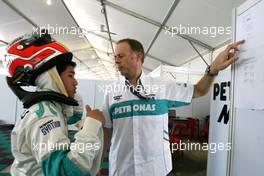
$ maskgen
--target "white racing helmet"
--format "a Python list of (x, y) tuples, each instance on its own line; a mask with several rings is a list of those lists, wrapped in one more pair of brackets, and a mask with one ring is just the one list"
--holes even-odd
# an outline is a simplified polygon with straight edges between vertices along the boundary
[[(36, 103), (40, 101), (48, 100), (52, 100), (69, 105), (75, 106), (79, 104), (72, 98), (68, 97), (64, 90), (61, 90), (61, 93), (51, 91), (35, 92), (29, 92), (21, 88), (21, 86), (36, 86), (35, 82), (37, 77), (41, 74), (49, 70), (61, 62), (71, 61), (73, 56), (71, 52), (70, 52), (61, 44), (52, 39), (50, 35), (46, 32), (41, 31), (41, 34), (35, 33), (25, 35), (16, 39), (7, 46), (5, 57), (3, 63), (5, 67), (9, 74), (7, 78), (7, 82), (9, 86), (16, 95), (23, 103), (24, 107), (27, 108)], [(61, 88), (65, 86), (59, 86)]]

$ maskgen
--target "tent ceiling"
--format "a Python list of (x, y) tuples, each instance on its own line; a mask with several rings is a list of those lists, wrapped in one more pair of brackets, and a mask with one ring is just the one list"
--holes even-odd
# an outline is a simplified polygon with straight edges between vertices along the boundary
[[(232, 14), (232, 9), (244, 0), (225, 0), (221, 1), (213, 0), (182, 0), (167, 24), (169, 26), (177, 26), (180, 24), (184, 26), (191, 26), (203, 28), (204, 27), (223, 27), (225, 28), (231, 26)], [(189, 36), (193, 37), (203, 42), (204, 42), (213, 47), (223, 42), (227, 39), (232, 37), (229, 35), (215, 35), (214, 31), (212, 30), (211, 34), (207, 35), (199, 34), (189, 34)]]
[(152, 1), (150, 0), (144, 0), (142, 1), (138, 0), (134, 0), (132, 4), (131, 0), (121, 0), (123, 1), (117, 0), (110, 0), (110, 2), (111, 2), (125, 8), (138, 13), (153, 20), (161, 22), (165, 16), (170, 6), (172, 5), (173, 1), (174, 0), (167, 0), (162, 2), (157, 0)]
[[(83, 36), (76, 34), (59, 34), (55, 31), (54, 38), (63, 43), (74, 53), (74, 59), (78, 64), (77, 70), (79, 76), (92, 79), (115, 79), (119, 77), (114, 66), (113, 54), (107, 32), (101, 32), (100, 30), (106, 30), (105, 16), (101, 12), (102, 7), (100, 1), (96, 0), (49, 0), (52, 5), (48, 5), (46, 0), (11, 0), (7, 1), (15, 8), (10, 8), (4, 1), (0, 1), (0, 47), (4, 45), (4, 42), (9, 42), (16, 37), (33, 30), (34, 24), (41, 27), (64, 27), (70, 29), (84, 29), (85, 35)], [(134, 38), (141, 41), (146, 51), (164, 19), (175, 0), (168, 0), (164, 1), (156, 0), (109, 0), (105, 2), (110, 31), (118, 35), (111, 35), (114, 47), (117, 40), (124, 38)], [(214, 0), (181, 0), (171, 15), (166, 24), (167, 27), (178, 27), (181, 25), (187, 27), (216, 27), (222, 27), (226, 28), (231, 26), (232, 13), (232, 9), (246, 0), (224, 0), (220, 1)], [(179, 66), (198, 55), (193, 49), (188, 41), (176, 35), (172, 37), (166, 30), (162, 30), (154, 43), (145, 59), (144, 68), (144, 72), (150, 72), (161, 64), (165, 64)], [(188, 36), (196, 39), (209, 48), (213, 48), (226, 41), (231, 38), (231, 34), (226, 34), (222, 35), (189, 33)], [(200, 52), (209, 51), (205, 47), (200, 46), (198, 41), (195, 45)], [(23, 15), (16, 12), (20, 11)]]
[(2, 40), (8, 42), (12, 40), (13, 40), (14, 37), (21, 35), (21, 33), (25, 33), (31, 30), (32, 30), (32, 28), (30, 24), (26, 22), (27, 21), (15, 13), (14, 12), (12, 9), (8, 8), (8, 6), (1, 1), (0, 2), (0, 16), (1, 14), (0, 23), (0, 40)]

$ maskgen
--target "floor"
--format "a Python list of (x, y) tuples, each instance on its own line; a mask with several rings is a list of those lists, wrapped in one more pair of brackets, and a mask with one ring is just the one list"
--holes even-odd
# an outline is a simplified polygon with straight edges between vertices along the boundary
[[(173, 154), (173, 169), (171, 173), (167, 176), (206, 176), (207, 158), (207, 151), (200, 150), (196, 150), (192, 149), (194, 150), (184, 150), (183, 152), (179, 151)], [(193, 143), (202, 145), (203, 143), (207, 142), (205, 138), (201, 137), (197, 138), (197, 137), (190, 142), (189, 140), (188, 143)], [(184, 142), (188, 142), (185, 139)]]

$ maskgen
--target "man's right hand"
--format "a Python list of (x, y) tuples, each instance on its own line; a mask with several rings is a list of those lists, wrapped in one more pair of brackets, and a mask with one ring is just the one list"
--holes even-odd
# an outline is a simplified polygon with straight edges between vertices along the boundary
[(103, 126), (105, 123), (105, 119), (102, 112), (100, 110), (96, 109), (92, 110), (90, 106), (88, 105), (84, 106), (86, 107), (86, 116), (97, 120), (101, 122)]

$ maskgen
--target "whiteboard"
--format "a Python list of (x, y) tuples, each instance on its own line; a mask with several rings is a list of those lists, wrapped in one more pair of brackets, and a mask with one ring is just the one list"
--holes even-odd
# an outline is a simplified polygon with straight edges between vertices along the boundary
[(248, 176), (250, 175), (255, 176), (259, 176), (263, 175), (264, 171), (264, 163), (263, 165), (264, 152), (263, 150), (264, 144), (263, 126), (264, 122), (264, 111), (255, 111), (243, 109), (237, 109), (235, 114), (235, 131), (233, 151), (233, 159), (232, 163), (233, 165), (232, 176)]
[[(239, 40), (241, 36), (246, 36), (246, 42), (242, 49), (244, 60), (245, 61), (235, 64), (235, 69), (232, 69), (233, 76), (232, 78), (234, 90), (232, 95), (234, 100), (232, 106), (232, 133), (231, 137), (232, 145), (232, 150), (230, 164), (230, 169), (229, 176), (246, 176), (251, 175), (258, 176), (263, 175), (264, 171), (263, 162), (264, 153), (263, 149), (264, 145), (264, 137), (263, 133), (264, 115), (263, 106), (264, 94), (260, 87), (264, 85), (260, 77), (262, 73), (264, 79), (263, 59), (264, 61), (263, 55), (259, 55), (258, 50), (264, 50), (264, 48), (259, 48), (263, 43), (263, 32), (264, 0), (251, 0), (247, 1), (235, 10), (235, 40)], [(252, 70), (248, 71), (245, 66), (252, 64)], [(250, 24), (243, 26), (243, 21), (248, 20), (247, 22), (251, 21)], [(257, 32), (258, 30), (262, 30), (262, 32)], [(248, 81), (252, 83), (248, 85)], [(252, 60), (248, 62), (251, 58)], [(249, 72), (249, 74), (245, 73)]]
[(235, 84), (240, 90), (235, 92), (235, 100), (234, 104), (236, 108), (259, 109), (264, 109), (264, 98), (258, 95), (263, 94), (264, 86), (264, 71), (263, 67), (264, 63), (264, 31), (263, 19), (264, 13), (264, 0), (260, 0), (256, 1), (250, 1), (243, 5), (237, 9), (236, 18), (236, 40), (246, 39), (245, 44), (241, 45), (238, 55), (240, 59), (236, 62), (235, 67), (236, 74), (235, 79)]

